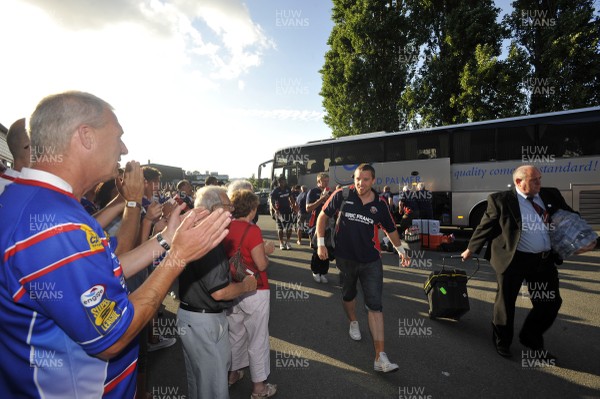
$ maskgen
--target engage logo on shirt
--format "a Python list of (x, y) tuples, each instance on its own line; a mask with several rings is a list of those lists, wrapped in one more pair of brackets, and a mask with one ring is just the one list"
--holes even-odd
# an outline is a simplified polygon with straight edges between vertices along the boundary
[(105, 287), (102, 285), (96, 285), (91, 288), (83, 293), (80, 298), (82, 304), (87, 308), (96, 306), (100, 301), (105, 292)]
[(83, 293), (80, 298), (81, 301), (91, 322), (98, 333), (103, 334), (109, 332), (120, 318), (122, 313), (116, 302), (109, 299), (106, 295), (106, 291), (104, 285), (96, 285)]

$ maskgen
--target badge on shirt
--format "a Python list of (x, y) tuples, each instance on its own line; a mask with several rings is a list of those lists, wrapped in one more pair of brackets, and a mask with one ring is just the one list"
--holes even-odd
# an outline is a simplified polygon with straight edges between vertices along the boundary
[(81, 225), (81, 230), (85, 231), (87, 241), (92, 251), (103, 249), (103, 246), (99, 237), (95, 232), (95, 231), (88, 226), (86, 225)]
[(120, 318), (122, 314), (122, 310), (118, 307), (116, 302), (111, 300), (107, 297), (105, 287), (102, 285), (95, 285), (83, 293), (80, 298), (81, 302), (85, 309), (89, 319), (96, 330), (99, 334), (103, 335), (109, 332)]
[(375, 206), (371, 206), (370, 209), (370, 213), (375, 214), (378, 212), (377, 208)]

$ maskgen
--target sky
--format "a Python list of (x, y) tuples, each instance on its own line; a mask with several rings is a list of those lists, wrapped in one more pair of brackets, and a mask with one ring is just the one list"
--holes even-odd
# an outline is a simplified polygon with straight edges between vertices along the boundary
[[(323, 121), (320, 74), (331, 28), (331, 0), (1, 0), (0, 48), (3, 59), (0, 65), (0, 123), (7, 127), (15, 120), (29, 116), (39, 101), (47, 95), (69, 90), (87, 91), (111, 103), (125, 132), (123, 139), (130, 152), (121, 161), (134, 160), (181, 167), (185, 170), (226, 174), (231, 178), (249, 177), (257, 172), (259, 164), (272, 158), (275, 151), (283, 147), (331, 137), (331, 131)], [(509, 0), (495, 2), (506, 11)], [(271, 173), (268, 167), (261, 176)]]

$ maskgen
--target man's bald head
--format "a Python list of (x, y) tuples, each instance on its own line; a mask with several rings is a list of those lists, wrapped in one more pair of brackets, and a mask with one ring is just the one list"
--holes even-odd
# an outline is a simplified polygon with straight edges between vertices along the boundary
[(30, 138), (27, 132), (25, 117), (14, 122), (10, 127), (7, 134), (7, 143), (10, 151), (14, 159), (14, 164), (13, 168), (19, 172), (24, 167), (29, 167), (31, 162), (31, 155)]

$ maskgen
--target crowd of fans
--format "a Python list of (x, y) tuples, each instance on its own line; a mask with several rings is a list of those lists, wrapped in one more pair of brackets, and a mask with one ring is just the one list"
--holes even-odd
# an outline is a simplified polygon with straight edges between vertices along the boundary
[[(276, 393), (277, 386), (266, 382), (270, 373), (269, 340), (268, 326), (270, 293), (266, 270), (269, 262), (268, 254), (274, 252), (273, 244), (262, 239), (261, 231), (256, 224), (259, 200), (248, 180), (233, 180), (226, 187), (213, 176), (207, 178), (203, 187), (194, 188), (188, 180), (181, 180), (175, 185), (161, 183), (161, 171), (151, 166), (143, 166), (144, 190), (141, 205), (141, 223), (139, 240), (147, 240), (164, 229), (171, 212), (176, 211), (179, 204), (185, 204), (182, 213), (197, 206), (212, 211), (220, 207), (231, 212), (233, 219), (229, 227), (229, 234), (222, 243), (199, 260), (189, 263), (170, 293), (181, 300), (177, 317), (185, 353), (189, 398), (226, 398), (228, 387), (244, 377), (244, 368), (249, 367), (253, 386), (252, 398), (271, 397)], [(153, 325), (162, 325), (158, 318), (163, 316), (159, 311), (142, 336), (138, 361), (139, 375), (144, 379), (146, 352), (170, 347), (177, 342), (175, 338), (154, 334)], [(92, 216), (107, 206), (111, 199), (118, 197), (113, 178), (90, 190), (80, 201)], [(241, 281), (231, 284), (229, 261), (239, 246), (245, 265), (254, 273)], [(133, 293), (159, 263), (155, 260), (152, 265), (127, 280), (128, 289)], [(112, 235), (118, 232), (120, 216), (107, 225), (107, 232)], [(229, 331), (229, 335), (220, 335), (215, 341), (213, 331)], [(142, 379), (140, 387), (146, 386)]]
[[(256, 222), (259, 200), (249, 181), (234, 181), (226, 188), (212, 175), (199, 190), (184, 179), (175, 185), (162, 184), (160, 170), (131, 161), (117, 171), (116, 160), (128, 150), (121, 140), (122, 130), (109, 104), (88, 93), (66, 92), (43, 99), (27, 124), (25, 119), (18, 120), (10, 128), (7, 140), (15, 161), (10, 169), (2, 166), (0, 178), (0, 220), (4, 228), (0, 243), (3, 253), (14, 245), (12, 240), (20, 234), (25, 235), (18, 241), (28, 243), (25, 248), (17, 247), (3, 262), (3, 268), (13, 270), (16, 276), (25, 268), (39, 268), (33, 284), (21, 279), (24, 290), (31, 291), (47, 278), (59, 282), (61, 295), (68, 296), (71, 310), (58, 303), (42, 301), (39, 293), (23, 299), (8, 299), (12, 293), (2, 291), (2, 303), (15, 308), (3, 313), (0, 331), (3, 346), (12, 347), (14, 356), (1, 369), (14, 377), (0, 379), (0, 391), (13, 397), (21, 396), (151, 398), (146, 382), (147, 352), (171, 347), (177, 339), (161, 336), (153, 326), (162, 325), (160, 306), (167, 291), (181, 299), (178, 315), (188, 377), (188, 398), (228, 398), (228, 386), (243, 378), (243, 368), (249, 367), (253, 386), (251, 398), (272, 397), (277, 391), (276, 385), (267, 382), (270, 373), (268, 320), (269, 316), (268, 254), (273, 252), (273, 244), (264, 241)], [(60, 369), (73, 377), (88, 369), (84, 379), (48, 375), (53, 372), (27, 354), (35, 341), (35, 350), (50, 349), (63, 363)], [(238, 250), (248, 273), (240, 280), (233, 279), (229, 260)], [(36, 245), (48, 245), (45, 255), (34, 262), (21, 261), (21, 256), (35, 256)], [(62, 265), (49, 268), (43, 262), (57, 257)], [(5, 276), (4, 287), (14, 285), (13, 277)], [(104, 367), (104, 372), (95, 373), (91, 367)], [(87, 312), (92, 324), (80, 318)], [(82, 245), (94, 250), (87, 255)], [(27, 366), (27, 372), (20, 372), (22, 364)], [(38, 219), (52, 222), (33, 224)], [(29, 338), (22, 334), (29, 327)], [(35, 318), (28, 322), (29, 311)]]
[[(93, 95), (79, 92), (69, 92), (46, 98), (38, 106), (29, 127), (24, 118), (17, 121), (9, 128), (7, 141), (15, 163), (0, 174), (0, 198), (6, 205), (0, 214), (3, 224), (18, 225), (28, 212), (54, 212), (69, 225), (76, 223), (85, 233), (82, 243), (96, 249), (87, 257), (106, 251), (107, 257), (87, 259), (95, 266), (84, 273), (104, 273), (98, 283), (83, 294), (67, 284), (87, 284), (88, 274), (72, 279), (69, 266), (59, 268), (65, 292), (76, 298), (79, 294), (84, 307), (94, 307), (95, 327), (76, 324), (65, 330), (61, 317), (50, 308), (37, 309), (34, 300), (10, 305), (33, 309), (37, 318), (48, 322), (55, 334), (62, 334), (72, 347), (105, 339), (107, 343), (95, 349), (84, 347), (79, 359), (64, 369), (74, 372), (83, 364), (105, 362), (110, 370), (104, 382), (120, 397), (149, 398), (146, 384), (147, 352), (168, 348), (176, 342), (175, 338), (161, 336), (153, 326), (161, 324), (160, 304), (168, 292), (181, 300), (177, 320), (184, 349), (189, 398), (228, 398), (228, 387), (244, 377), (244, 369), (248, 367), (253, 385), (251, 398), (272, 397), (277, 391), (277, 386), (267, 382), (270, 374), (269, 331), (270, 293), (267, 270), (274, 245), (264, 240), (257, 224), (259, 199), (249, 181), (237, 180), (224, 187), (212, 176), (206, 179), (204, 188), (195, 187), (187, 180), (163, 184), (160, 170), (131, 161), (117, 171), (116, 160), (128, 151), (120, 138), (122, 130), (110, 106)], [(301, 246), (306, 237), (315, 250), (310, 264), (315, 282), (326, 283), (330, 260), (319, 256), (311, 239), (316, 233), (317, 218), (332, 193), (327, 174), (319, 174), (316, 188), (301, 186), (288, 187), (285, 177), (279, 178), (270, 196), (271, 213), (276, 220), (280, 250), (291, 250), (292, 231), (296, 232), (296, 245)], [(69, 229), (50, 224), (37, 232), (27, 231), (19, 242), (52, 240), (47, 259), (81, 259), (77, 244), (70, 245)], [(386, 187), (382, 195), (392, 212), (401, 220), (418, 211), (407, 193), (396, 199)], [(15, 232), (0, 237), (3, 251), (16, 246), (3, 262), (13, 262), (12, 253), (22, 251), (14, 241)], [(59, 384), (50, 386), (65, 397), (74, 396), (84, 388), (76, 384)], [(0, 387), (19, 396), (30, 381), (25, 375), (16, 384)], [(29, 345), (4, 326), (2, 333), (23, 347)], [(42, 263), (32, 276), (58, 273)], [(241, 277), (231, 266), (236, 255), (245, 268)], [(100, 324), (115, 336), (108, 341), (107, 334), (94, 338)], [(62, 196), (74, 199), (82, 206), (65, 205)], [(97, 300), (98, 295), (108, 307), (96, 310)], [(26, 329), (28, 321), (20, 318), (16, 324)], [(42, 208), (37, 208), (29, 198), (36, 198)], [(60, 210), (51, 207), (54, 202), (63, 204)], [(122, 319), (125, 327), (113, 328)], [(13, 322), (5, 319), (0, 324), (6, 326)], [(186, 266), (162, 268), (165, 264)], [(110, 289), (111, 298), (101, 296)], [(67, 355), (72, 349), (59, 347)], [(65, 118), (54, 121), (55, 114)], [(15, 362), (27, 360), (16, 356)], [(126, 365), (126, 359), (137, 359)], [(50, 151), (52, 158), (44, 157)]]

